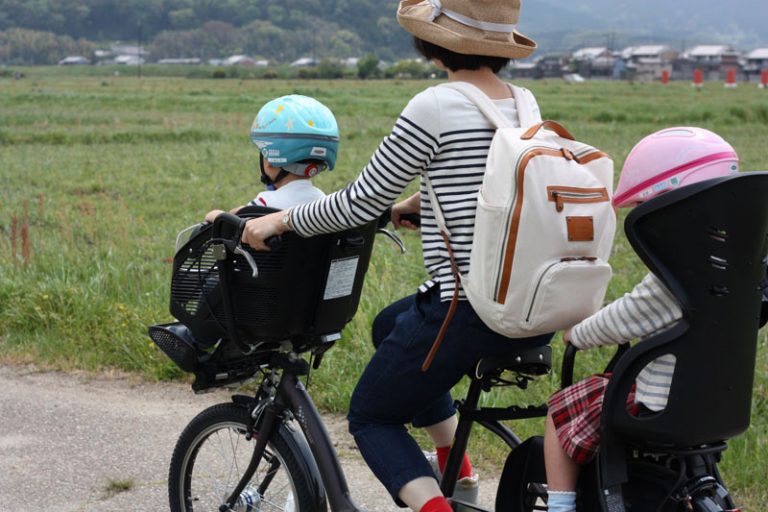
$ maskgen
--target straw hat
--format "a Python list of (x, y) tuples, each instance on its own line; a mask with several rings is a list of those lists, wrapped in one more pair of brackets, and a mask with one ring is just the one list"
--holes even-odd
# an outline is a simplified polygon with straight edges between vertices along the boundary
[(397, 19), (401, 26), (416, 37), (455, 52), (468, 55), (477, 55), (510, 58), (526, 58), (538, 47), (534, 41), (518, 32), (516, 28), (519, 18), (520, 0), (402, 0), (398, 8)]

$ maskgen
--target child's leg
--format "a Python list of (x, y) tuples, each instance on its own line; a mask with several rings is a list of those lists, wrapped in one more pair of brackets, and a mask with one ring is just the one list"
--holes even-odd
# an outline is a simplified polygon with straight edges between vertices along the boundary
[(561, 445), (556, 433), (556, 429), (550, 413), (547, 415), (544, 440), (544, 452), (548, 491), (548, 512), (576, 512), (576, 485), (579, 473), (579, 466), (567, 454)]
[(544, 441), (544, 451), (548, 488), (550, 491), (571, 492), (575, 492), (580, 469), (577, 463), (569, 457), (561, 445), (556, 433), (556, 429), (551, 414), (547, 414)]

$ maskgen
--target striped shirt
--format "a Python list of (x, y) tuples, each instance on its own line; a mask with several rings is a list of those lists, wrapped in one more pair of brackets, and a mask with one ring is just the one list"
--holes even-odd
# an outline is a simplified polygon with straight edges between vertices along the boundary
[[(495, 129), (474, 104), (461, 93), (449, 88), (437, 86), (428, 89), (415, 96), (404, 109), (390, 134), (386, 137), (356, 180), (343, 189), (321, 200), (294, 208), (291, 217), (295, 231), (304, 237), (339, 231), (364, 224), (376, 218), (395, 201), (414, 179), (420, 178), (421, 216), (422, 220), (421, 235), (424, 264), (431, 278), (422, 289), (439, 284), (443, 301), (451, 300), (455, 286), (447, 249), (440, 235), (427, 193), (423, 176), (428, 175), (445, 217), (447, 227), (451, 234), (450, 242), (460, 271), (465, 274), (469, 272), (469, 256), (472, 244), (477, 196), (483, 179), (488, 152)], [(515, 100), (510, 98), (493, 101), (515, 125), (519, 126)], [(460, 299), (466, 300), (461, 290)]]
[[(578, 349), (626, 343), (634, 339), (643, 339), (670, 327), (682, 318), (682, 311), (676, 299), (654, 274), (648, 273), (640, 283), (631, 291), (573, 327), (571, 334), (572, 342)], [(655, 411), (663, 410), (666, 406), (675, 366), (676, 358), (671, 354), (666, 354), (649, 363), (639, 374), (636, 380), (636, 401)]]

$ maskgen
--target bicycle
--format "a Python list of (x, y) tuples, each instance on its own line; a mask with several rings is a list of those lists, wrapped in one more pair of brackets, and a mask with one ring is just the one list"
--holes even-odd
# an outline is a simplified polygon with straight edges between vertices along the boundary
[[(236, 394), (230, 403), (216, 405), (200, 413), (183, 431), (174, 450), (169, 472), (169, 498), (172, 511), (214, 510), (246, 512), (276, 510), (353, 512), (362, 510), (353, 501), (335, 450), (315, 405), (300, 379), (319, 367), (326, 352), (341, 338), (340, 331), (356, 311), (378, 221), (356, 230), (307, 239), (288, 234), (267, 253), (255, 253), (239, 243), (244, 219), (224, 214), (179, 247), (174, 262), (171, 311), (180, 321), (223, 335), (215, 349), (198, 350), (179, 338), (167, 324), (149, 327), (151, 337), (175, 363), (196, 376), (193, 388), (197, 392), (257, 378), (259, 384), (253, 396)], [(617, 391), (606, 394), (606, 438), (598, 459), (579, 483), (582, 510), (661, 512), (736, 510), (716, 466), (727, 438), (746, 428), (750, 416), (740, 399), (736, 427), (723, 421), (697, 434), (695, 446), (628, 444), (633, 438), (620, 436), (618, 402), (644, 364), (687, 336), (687, 322), (632, 348), (621, 347), (607, 368), (615, 371)], [(458, 402), (459, 426), (440, 484), (444, 495), (451, 497), (473, 424), (480, 424), (502, 439), (511, 449), (499, 482), (495, 510), (501, 512), (546, 511), (546, 486), (541, 438), (522, 440), (501, 421), (545, 416), (546, 405), (512, 405), (502, 408), (477, 407), (482, 393), (496, 386), (516, 386), (524, 390), (532, 380), (551, 371), (552, 347), (517, 348), (511, 342), (509, 355), (477, 361), (466, 398)], [(681, 273), (680, 266), (658, 240), (647, 241), (657, 230), (680, 223), (669, 222), (668, 215), (688, 215), (705, 224), (700, 235), (736, 248), (732, 258), (750, 271), (732, 271), (730, 288), (747, 290), (765, 276), (765, 264), (752, 261), (758, 246), (765, 253), (768, 206), (757, 200), (729, 209), (727, 204), (712, 217), (710, 193), (721, 191), (706, 182), (670, 192), (635, 209), (627, 219), (627, 231), (634, 248), (650, 268), (670, 277), (668, 267)], [(307, 293), (298, 314), (277, 313), (274, 318), (263, 316), (265, 289), (280, 281), (283, 289), (299, 279)], [(739, 189), (764, 190), (750, 197), (768, 197), (768, 173), (749, 180), (721, 179), (727, 197), (743, 197)], [(757, 326), (740, 331), (746, 348), (728, 362), (735, 368), (748, 369), (749, 344), (756, 341)], [(731, 217), (756, 214), (766, 222), (753, 222), (743, 229), (745, 236), (730, 238), (737, 228), (717, 229)], [(738, 307), (728, 328), (755, 314), (747, 292), (732, 297)], [(563, 360), (563, 386), (572, 380), (575, 351), (569, 350)], [(483, 511), (478, 506), (453, 500), (455, 510)], [(701, 266), (721, 271), (719, 260), (708, 260)], [(660, 440), (670, 427), (662, 422), (661, 432), (649, 431)], [(739, 398), (752, 391), (739, 384)], [(659, 418), (642, 418), (652, 426)], [(670, 287), (681, 294), (686, 285)], [(723, 428), (729, 429), (723, 439), (717, 437)], [(700, 441), (712, 435), (719, 442)], [(318, 255), (307, 263), (306, 254)], [(245, 216), (266, 213), (258, 210)]]

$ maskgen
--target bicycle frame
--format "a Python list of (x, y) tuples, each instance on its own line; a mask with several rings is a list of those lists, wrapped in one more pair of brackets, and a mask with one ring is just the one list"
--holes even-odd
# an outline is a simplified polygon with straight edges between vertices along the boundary
[(259, 434), (252, 458), (240, 481), (226, 502), (231, 508), (255, 472), (269, 440), (276, 430), (277, 425), (285, 419), (284, 411), (290, 411), (298, 423), (308, 443), (313, 457), (318, 467), (332, 512), (363, 512), (352, 500), (345, 476), (329, 435), (323, 423), (320, 415), (313, 401), (299, 377), (307, 373), (309, 368), (308, 362), (290, 353), (282, 365), (284, 371), (276, 388), (275, 397), (258, 414), (256, 421), (257, 430)]

